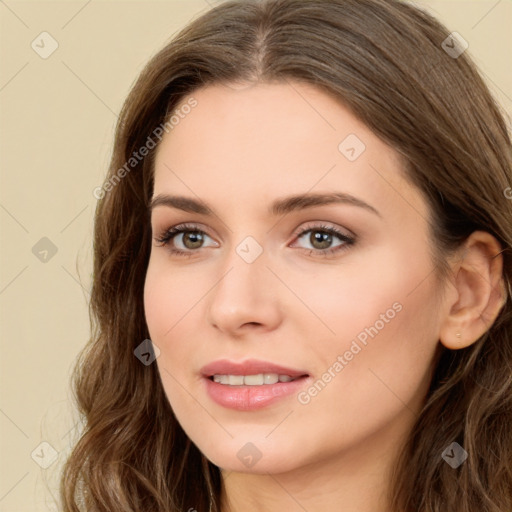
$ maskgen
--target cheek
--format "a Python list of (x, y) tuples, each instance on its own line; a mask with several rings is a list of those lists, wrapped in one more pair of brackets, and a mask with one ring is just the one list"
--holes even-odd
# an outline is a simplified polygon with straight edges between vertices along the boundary
[(146, 321), (151, 340), (155, 343), (160, 350), (160, 354), (156, 361), (165, 392), (171, 403), (175, 413), (194, 409), (194, 402), (189, 400), (189, 395), (185, 393), (179, 383), (185, 382), (184, 377), (186, 369), (190, 368), (190, 348), (184, 341), (190, 337), (187, 321), (187, 313), (190, 309), (199, 299), (199, 290), (190, 283), (190, 279), (185, 279), (183, 271), (175, 271), (163, 261), (161, 255), (150, 260), (146, 275), (144, 290), (144, 305)]
[[(407, 405), (411, 410), (417, 408), (428, 388), (435, 352), (437, 347), (438, 309), (435, 299), (437, 285), (434, 278), (430, 261), (424, 252), (407, 252), (402, 247), (400, 251), (388, 249), (373, 254), (372, 262), (360, 262), (362, 267), (349, 269), (337, 278), (332, 275), (327, 293), (308, 295), (321, 317), (336, 334), (324, 337), (324, 343), (310, 347), (310, 360), (320, 362), (315, 366), (317, 385), (301, 398), (312, 408), (308, 414), (337, 417), (337, 421), (346, 422), (347, 418), (359, 418), (357, 428), (369, 429), (389, 420)], [(360, 416), (362, 412), (365, 416), (364, 422)], [(334, 409), (328, 405), (338, 404)]]
[(300, 320), (306, 332), (312, 332), (315, 324), (318, 332), (322, 333), (323, 347), (330, 346), (336, 350), (344, 348), (344, 344), (363, 333), (360, 338), (364, 340), (365, 329), (375, 326), (379, 332), (391, 332), (390, 325), (394, 328), (404, 323), (409, 315), (415, 317), (414, 322), (420, 321), (422, 316), (428, 316), (432, 292), (431, 264), (424, 252), (418, 252), (418, 246), (412, 253), (407, 246), (394, 247), (390, 245), (362, 252), (349, 257), (336, 266), (332, 266), (310, 275), (305, 272), (299, 277), (290, 275), (288, 279), (293, 283), (294, 293), (306, 303), (313, 314), (302, 315)]
[(144, 290), (144, 304), (146, 321), (151, 340), (160, 350), (160, 354), (156, 361), (165, 391), (174, 409), (184, 410), (188, 407), (194, 407), (194, 402), (184, 390), (183, 386), (194, 385), (197, 377), (193, 373), (199, 370), (200, 365), (196, 360), (197, 355), (208, 353), (208, 340), (204, 333), (205, 318), (204, 306), (206, 295), (218, 279), (213, 271), (199, 271), (192, 266), (172, 266), (163, 252), (151, 256), (147, 271)]
[(172, 331), (182, 323), (191, 307), (199, 301), (207, 289), (205, 284), (199, 287), (199, 283), (205, 282), (199, 279), (194, 280), (193, 275), (180, 269), (174, 269), (165, 261), (165, 257), (159, 254), (150, 260), (146, 276), (144, 290), (144, 305), (146, 322), (153, 341), (163, 340), (172, 337)]

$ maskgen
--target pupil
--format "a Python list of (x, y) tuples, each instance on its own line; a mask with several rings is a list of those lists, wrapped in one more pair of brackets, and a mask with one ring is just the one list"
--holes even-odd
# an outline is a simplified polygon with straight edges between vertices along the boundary
[[(311, 233), (310, 240), (313, 246), (319, 249), (324, 249), (329, 247), (332, 241), (332, 235), (329, 233), (315, 231)], [(320, 245), (320, 247), (315, 245), (318, 242)]]

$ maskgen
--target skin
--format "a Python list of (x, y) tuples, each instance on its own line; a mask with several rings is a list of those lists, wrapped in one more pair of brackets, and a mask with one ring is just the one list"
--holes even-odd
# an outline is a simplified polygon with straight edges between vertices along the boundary
[[(206, 202), (217, 215), (190, 213), (163, 205), (153, 208), (151, 222), (154, 237), (183, 222), (196, 224), (206, 233), (199, 247), (181, 235), (165, 246), (154, 240), (147, 272), (144, 295), (146, 318), (152, 341), (161, 349), (157, 362), (165, 392), (181, 426), (204, 455), (223, 470), (222, 511), (335, 511), (342, 502), (344, 512), (384, 511), (391, 467), (423, 405), (437, 353), (444, 346), (454, 350), (471, 344), (489, 327), (503, 305), (501, 256), (492, 258), (500, 249), (496, 240), (485, 232), (474, 232), (461, 252), (451, 258), (452, 278), (443, 283), (434, 276), (429, 244), (428, 207), (420, 192), (404, 177), (400, 157), (336, 100), (311, 86), (294, 82), (245, 86), (208, 86), (193, 93), (198, 105), (164, 137), (156, 155), (154, 194), (182, 195)], [(306, 371), (311, 377), (303, 386), (307, 391), (350, 347), (353, 340), (397, 303), (402, 309), (305, 405), (294, 394), (258, 411), (235, 411), (221, 407), (208, 397), (199, 371), (204, 365), (218, 359), (244, 360), (251, 357)], [(380, 215), (350, 204), (328, 204), (273, 217), (266, 210), (274, 200), (293, 194), (334, 191), (349, 193), (374, 207)], [(357, 237), (355, 243), (328, 257), (321, 255), (321, 244), (312, 242), (309, 233), (299, 239), (294, 232), (325, 225)], [(349, 134), (355, 134), (367, 147), (355, 161), (349, 161), (337, 147)], [(253, 263), (245, 262), (235, 249), (249, 235), (264, 249)], [(236, 454), (250, 441), (263, 455), (253, 467), (246, 467)], [(173, 246), (193, 254), (189, 257), (174, 255), (169, 250)], [(331, 248), (344, 243), (333, 235)]]

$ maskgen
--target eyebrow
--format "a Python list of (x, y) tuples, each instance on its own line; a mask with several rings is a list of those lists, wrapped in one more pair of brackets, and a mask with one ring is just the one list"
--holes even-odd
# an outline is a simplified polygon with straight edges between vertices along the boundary
[[(271, 204), (268, 210), (269, 214), (274, 216), (283, 215), (295, 211), (320, 206), (332, 204), (343, 204), (350, 205), (362, 208), (382, 218), (382, 216), (377, 209), (359, 198), (343, 192), (335, 192), (331, 193), (310, 193), (295, 195), (278, 199)], [(210, 216), (215, 214), (213, 210), (205, 203), (190, 197), (170, 195), (166, 194), (159, 194), (152, 198), (149, 208), (151, 213), (156, 207), (163, 206), (178, 209), (188, 212)]]

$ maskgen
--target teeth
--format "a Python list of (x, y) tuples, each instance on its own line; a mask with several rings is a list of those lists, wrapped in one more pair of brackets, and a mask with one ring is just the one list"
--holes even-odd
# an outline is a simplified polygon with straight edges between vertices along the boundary
[(243, 385), (244, 383), (244, 376), (236, 375), (229, 375), (228, 378), (228, 384), (231, 385)]
[(280, 382), (289, 382), (294, 380), (291, 376), (285, 375), (279, 375), (275, 373), (261, 373), (263, 374), (249, 375), (214, 375), (213, 378), (214, 382), (226, 385), (238, 386), (243, 385), (252, 386), (270, 384), (274, 384)]
[(270, 374), (263, 374), (265, 384), (274, 384), (278, 382), (279, 380), (279, 375), (274, 373)]
[(243, 376), (242, 379), (244, 384), (247, 385), (263, 385), (264, 383), (264, 374), (259, 374), (257, 375), (253, 375)]

